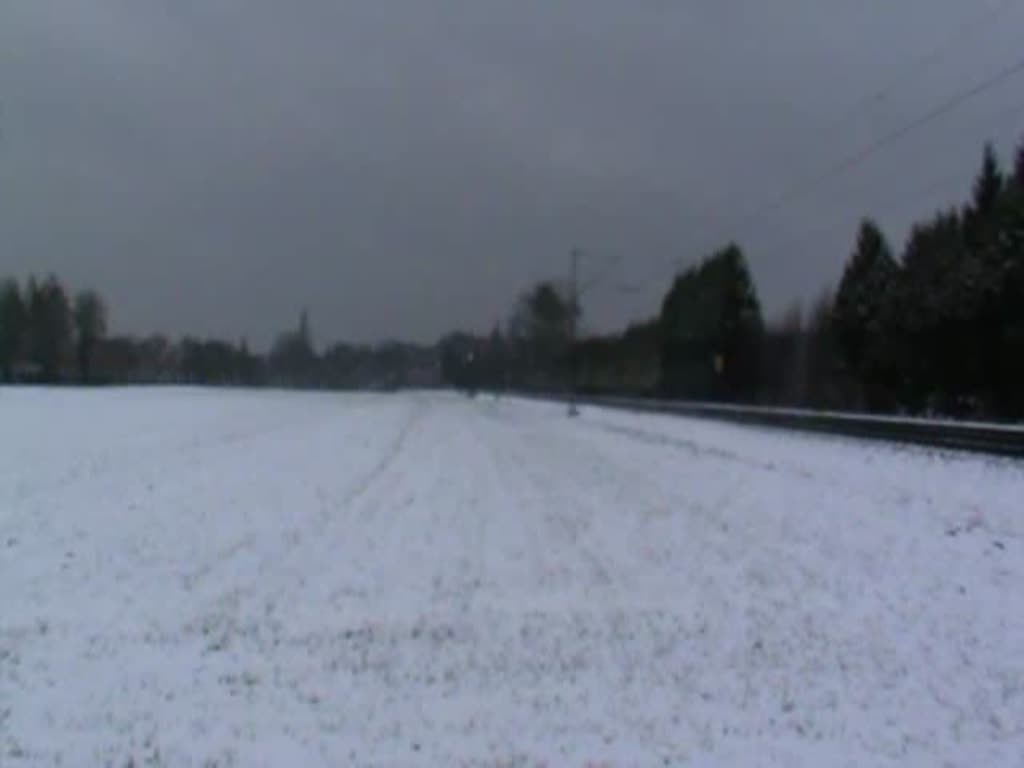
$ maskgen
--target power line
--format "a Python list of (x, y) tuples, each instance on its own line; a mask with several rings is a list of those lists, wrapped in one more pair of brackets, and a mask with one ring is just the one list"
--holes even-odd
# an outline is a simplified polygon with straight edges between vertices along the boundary
[[(939, 177), (933, 177), (931, 181), (923, 185), (918, 186), (908, 195), (897, 188), (895, 195), (891, 193), (891, 185), (887, 185), (886, 190), (882, 192), (881, 202), (895, 202), (911, 196), (915, 198), (928, 199), (934, 194), (944, 189), (948, 189), (955, 183), (965, 183), (965, 189), (969, 189), (969, 179), (965, 181), (965, 174), (961, 171), (953, 173), (947, 173)], [(999, 123), (1024, 111), (1024, 102), (1018, 102), (1002, 108), (987, 118), (984, 124)], [(832, 228), (827, 226), (814, 231), (814, 234), (823, 234)], [(844, 211), (841, 216), (833, 217), (837, 220), (845, 217), (848, 213)], [(862, 192), (868, 191), (869, 187), (864, 187), (857, 191)], [(877, 196), (873, 199), (876, 203), (880, 202)]]
[(755, 210), (740, 222), (740, 226), (747, 221), (755, 219), (803, 196), (817, 187), (853, 169), (885, 148), (920, 128), (955, 110), (960, 105), (1024, 71), (1024, 57), (1015, 63), (946, 100), (919, 117), (900, 126), (870, 143), (857, 152), (814, 177), (796, 185), (782, 195)]
[(969, 38), (995, 20), (1019, 0), (1004, 0), (989, 7), (981, 14), (963, 24), (950, 35), (945, 38), (935, 47), (914, 59), (899, 75), (892, 78), (882, 87), (859, 100), (835, 119), (826, 124), (822, 131), (827, 134), (844, 125), (857, 114), (867, 110), (888, 99), (903, 80), (937, 61), (946, 54), (953, 44), (960, 43)]
[[(953, 111), (964, 103), (993, 88), (1014, 76), (1024, 72), (1024, 57), (1013, 64), (952, 96), (911, 121), (901, 125), (871, 142), (853, 154), (812, 177), (799, 182), (781, 194), (750, 210), (730, 226), (730, 230), (737, 230), (769, 213), (805, 196), (819, 187), (852, 170), (897, 141)], [(729, 232), (722, 228), (713, 239), (707, 238), (711, 243), (729, 237)], [(680, 267), (684, 257), (673, 257), (669, 263), (675, 267)]]
[[(912, 199), (918, 202), (930, 201), (937, 193), (952, 193), (952, 185), (961, 185), (962, 194), (969, 194), (970, 176), (961, 171), (933, 177), (929, 182), (915, 187), (909, 194), (901, 193), (898, 189), (896, 194), (883, 194), (881, 202), (902, 204)], [(794, 246), (798, 249), (807, 245), (812, 239), (825, 236), (835, 231), (843, 219), (847, 218), (849, 212), (842, 212), (839, 216), (830, 217), (827, 225), (795, 234), (795, 238), (785, 248), (790, 251)], [(993, 122), (1000, 121), (1024, 111), (1024, 101), (1001, 109), (990, 117)], [(784, 251), (774, 247), (767, 252), (774, 258), (784, 255)], [(938, 206), (934, 210), (935, 214), (941, 213), (944, 209)], [(874, 202), (880, 202), (877, 197)]]
[[(799, 182), (780, 195), (752, 209), (732, 225), (731, 229), (738, 229), (810, 193), (820, 186), (853, 170), (892, 144), (953, 111), (963, 104), (1024, 71), (1024, 57), (1006, 68), (955, 94), (918, 117), (898, 127), (869, 143), (853, 154), (812, 177)], [(968, 32), (975, 32), (1008, 8), (1015, 0), (1004, 0), (972, 23), (961, 27), (956, 34), (946, 39), (942, 44), (916, 60), (911, 67), (911, 72), (936, 60), (943, 54), (952, 42), (962, 40)], [(828, 133), (841, 122), (845, 123), (851, 116), (888, 97), (894, 89), (894, 84), (890, 85), (863, 99), (826, 129)], [(622, 286), (622, 293), (639, 293), (646, 281)], [(678, 267), (683, 257), (675, 256), (669, 262)], [(588, 290), (602, 281), (593, 279), (583, 289)], [(1013, 107), (1008, 113), (1016, 113), (1019, 108)], [(723, 231), (716, 241), (729, 234)], [(621, 260), (621, 253), (612, 267)]]
[[(578, 296), (586, 295), (590, 290), (601, 285), (609, 276), (621, 262), (623, 255), (621, 252), (608, 254), (609, 263), (606, 269), (582, 285), (579, 289)], [(588, 250), (584, 252), (589, 257), (596, 254)]]
[[(887, 84), (859, 99), (851, 106), (816, 132), (817, 137), (834, 134), (838, 128), (845, 126), (856, 115), (869, 109), (890, 97), (902, 80), (936, 61), (946, 54), (954, 43), (960, 43), (968, 39), (994, 21), (1019, 0), (1004, 0), (986, 8), (984, 12), (960, 25), (953, 33), (946, 37), (936, 46), (914, 59), (901, 75), (890, 78)], [(709, 206), (704, 206), (702, 213), (696, 217), (701, 218), (714, 212), (730, 201), (724, 198)], [(677, 265), (682, 259), (677, 258), (672, 261)]]

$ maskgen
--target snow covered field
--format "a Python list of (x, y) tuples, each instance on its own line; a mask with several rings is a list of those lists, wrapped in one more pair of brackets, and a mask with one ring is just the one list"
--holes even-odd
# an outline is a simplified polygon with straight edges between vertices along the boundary
[(1019, 463), (664, 417), (588, 409), (574, 422), (556, 405), (432, 394), (374, 396), (156, 389), (77, 391), (0, 389), (0, 765), (373, 765), (1021, 766), (1024, 760), (1024, 470)]

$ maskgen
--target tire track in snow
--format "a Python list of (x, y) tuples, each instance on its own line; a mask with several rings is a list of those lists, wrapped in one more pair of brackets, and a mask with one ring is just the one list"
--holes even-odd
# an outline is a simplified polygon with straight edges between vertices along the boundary
[[(713, 517), (714, 508), (725, 509), (735, 489), (726, 489), (726, 497), (708, 506), (693, 499), (695, 488), (684, 484), (666, 484), (658, 462), (650, 465), (633, 455), (628, 462), (604, 453), (603, 442), (590, 440), (585, 422), (560, 417), (541, 422), (507, 423), (498, 412), (489, 415), (516, 444), (507, 462), (539, 490), (538, 497), (557, 501), (545, 517), (549, 529), (560, 530), (564, 538), (572, 542), (592, 577), (609, 596), (612, 607), (609, 639), (615, 646), (616, 666), (623, 671), (623, 685), (646, 663), (635, 651), (633, 621), (644, 617), (675, 624), (679, 631), (674, 642), (688, 643), (694, 658), (713, 658), (723, 652), (714, 646), (716, 630), (722, 633), (721, 619), (742, 625), (744, 604), (734, 600), (748, 588), (737, 579), (714, 581), (709, 574), (729, 574), (738, 555), (757, 546), (745, 531), (728, 529)], [(642, 500), (651, 507), (670, 505), (679, 511), (670, 513), (665, 523), (690, 535), (667, 542), (677, 547), (658, 568), (666, 575), (663, 584), (635, 583), (627, 574), (650, 572), (665, 528), (654, 529), (645, 524), (648, 514), (637, 508)], [(609, 518), (593, 511), (609, 507), (607, 495), (619, 488), (630, 489), (630, 506), (619, 509), (617, 517)], [(696, 452), (701, 464), (720, 460), (711, 453)], [(664, 571), (679, 562), (686, 572)], [(652, 455), (664, 453), (664, 446), (651, 447)], [(712, 616), (719, 616), (717, 628)]]
[[(339, 516), (301, 553), (310, 581), (287, 595), (289, 607), (267, 618), (274, 625), (271, 634), (241, 639), (263, 657), (279, 696), (292, 697), (296, 706), (317, 708), (319, 701), (351, 687), (355, 681), (371, 676), (377, 686), (398, 696), (409, 687), (452, 678), (465, 664), (456, 661), (466, 648), (479, 647), (477, 633), (470, 630), (474, 598), (479, 590), (484, 517), (474, 498), (479, 495), (478, 474), (471, 471), (454, 478), (446, 472), (445, 454), (467, 455), (467, 435), (462, 428), (449, 435), (442, 431), (453, 426), (443, 407), (430, 403), (402, 444), (402, 473), (387, 469), (357, 498), (346, 516)], [(321, 659), (315, 666), (296, 669), (278, 667), (278, 645), (305, 649), (309, 659)], [(419, 667), (408, 659), (409, 651), (420, 654), (424, 648), (433, 648), (434, 661)], [(361, 713), (363, 732), (372, 733), (375, 714)], [(355, 579), (343, 584), (330, 581), (331, 573)], [(439, 436), (450, 438), (445, 451), (436, 450)], [(346, 548), (336, 547), (328, 542), (347, 540)], [(345, 568), (337, 569), (337, 559), (345, 557)], [(454, 535), (461, 542), (454, 547), (449, 539)]]
[(520, 437), (491, 419), (489, 440), (494, 465), (498, 468), (499, 485), (513, 501), (512, 506), (520, 516), (520, 523), (527, 533), (533, 569), (537, 576), (540, 595), (548, 595), (553, 590), (576, 586), (580, 571), (593, 573), (600, 570), (574, 546), (577, 537), (575, 527), (560, 521), (554, 527), (555, 536), (550, 536), (553, 514), (547, 507), (547, 491), (531, 472), (523, 469), (537, 460), (536, 452), (526, 451), (517, 442)]
[(487, 489), (479, 486), (479, 471), (474, 466), (452, 466), (451, 456), (477, 458), (465, 426), (451, 420), (450, 403), (431, 399), (416, 433), (407, 444), (406, 470), (365, 500), (358, 529), (373, 534), (356, 548), (360, 560), (357, 569), (366, 574), (369, 591), (366, 608), (386, 623), (419, 621), (421, 613), (437, 611), (454, 615), (467, 613), (480, 583), (481, 543), (486, 522), (482, 507)]
[[(10, 683), (19, 703), (5, 719), (0, 705), (0, 743), (9, 735), (30, 762), (144, 763), (156, 744), (165, 763), (199, 765), (205, 760), (251, 764), (267, 759), (292, 764), (496, 765), (576, 764), (617, 758), (623, 764), (740, 764), (754, 757), (767, 765), (830, 764), (838, 753), (857, 763), (1017, 765), (1024, 712), (1019, 657), (1022, 624), (1010, 606), (1020, 558), (1014, 542), (986, 552), (987, 526), (950, 537), (899, 505), (887, 505), (873, 486), (829, 509), (835, 495), (887, 476), (869, 469), (834, 489), (825, 476), (850, 462), (850, 452), (838, 447), (819, 461), (817, 442), (778, 440), (779, 463), (827, 470), (810, 479), (589, 427), (586, 419), (540, 418), (532, 407), (437, 397), (424, 401), (425, 412), (387, 468), (345, 507), (346, 493), (382, 460), (407, 411), (376, 400), (351, 430), (382, 436), (333, 475), (330, 462), (314, 461), (345, 440), (345, 420), (311, 430), (309, 447), (285, 434), (272, 445), (238, 443), (199, 477), (179, 465), (190, 456), (168, 457), (190, 484), (125, 519), (109, 513), (88, 517), (109, 527), (93, 540), (92, 588), (140, 598), (132, 612), (107, 619), (107, 602), (70, 589), (71, 577), (38, 581), (48, 607), (74, 602), (65, 625), (32, 629), (35, 595), (11, 589), (11, 608), (23, 617), (0, 637), (20, 659), (0, 659), (0, 686)], [(149, 635), (142, 603), (159, 604), (173, 620), (185, 620), (195, 606), (159, 580), (226, 555), (198, 581), (203, 599), (242, 587), (231, 644), (204, 654), (203, 638), (174, 631)], [(742, 455), (771, 458), (758, 436), (695, 430), (693, 436)], [(81, 523), (71, 505), (54, 510), (51, 538)], [(40, 537), (31, 554), (60, 569), (60, 547)], [(905, 460), (902, 471), (941, 488), (935, 468)], [(265, 538), (268, 517), (297, 532), (295, 539)], [(16, 584), (44, 571), (8, 558)], [(1018, 499), (1020, 484), (1003, 475), (999, 492)], [(245, 482), (254, 513), (234, 501)], [(278, 596), (276, 613), (262, 614), (265, 596)], [(270, 461), (278, 473), (247, 476)], [(986, 577), (998, 567), (1007, 571), (1000, 582)], [(195, 497), (185, 515), (174, 504)], [(132, 493), (139, 478), (124, 477)], [(252, 547), (233, 548), (253, 535)]]
[[(808, 684), (805, 680), (826, 674), (834, 664), (842, 670), (861, 669), (861, 676), (880, 681), (878, 687), (864, 686), (869, 695), (855, 704), (865, 710), (892, 707), (895, 691), (909, 697), (919, 693), (907, 687), (907, 667), (891, 665), (900, 634), (864, 636), (862, 629), (844, 627), (844, 593), (836, 593), (836, 586), (846, 589), (844, 574), (822, 566), (821, 553), (846, 554), (836, 547), (835, 531), (872, 524), (877, 534), (876, 510), (903, 506), (908, 502), (905, 489), (896, 494), (887, 484), (864, 486), (863, 472), (854, 472), (837, 484), (833, 476), (840, 467), (825, 465), (826, 472), (812, 472), (783, 458), (781, 462), (744, 459), (752, 485), (778, 490), (778, 497), (744, 498), (743, 494), (728, 493), (724, 503), (711, 506), (734, 519), (738, 511), (746, 517), (746, 530), (733, 524), (730, 534), (744, 545), (736, 547), (717, 535), (701, 536), (705, 546), (721, 540), (723, 554), (732, 551), (735, 557), (708, 564), (707, 570), (727, 579), (716, 591), (726, 599), (717, 633), (733, 641), (704, 656), (709, 664), (729, 671), (732, 687), (724, 692), (736, 712), (745, 714), (757, 706), (771, 705), (771, 691), (782, 692), (781, 708), (789, 727), (802, 737), (810, 721), (835, 722), (840, 699), (835, 690)], [(864, 498), (867, 516), (855, 515), (834, 526), (814, 517), (806, 499), (817, 494), (824, 503), (838, 492), (835, 484)], [(615, 429), (611, 433), (636, 438), (637, 445), (684, 449), (693, 462), (704, 463), (692, 441), (654, 438), (645, 430)], [(878, 605), (886, 605), (893, 625), (914, 630), (891, 602), (878, 593)], [(622, 469), (635, 475), (634, 488), (645, 488), (643, 462), (623, 461)], [(879, 566), (855, 569), (867, 581), (885, 578)], [(847, 464), (872, 460), (869, 454), (848, 455)], [(898, 594), (899, 609), (906, 610), (909, 595)], [(812, 696), (827, 703), (824, 711), (817, 711)], [(919, 606), (923, 612), (932, 616), (934, 603)], [(788, 497), (790, 487), (798, 491), (791, 506)], [(781, 483), (772, 476), (791, 475), (792, 479)], [(897, 582), (888, 586), (900, 594), (904, 591)], [(864, 645), (879, 650), (865, 656)], [(818, 469), (813, 452), (806, 459)], [(883, 523), (899, 529), (898, 519)], [(992, 719), (992, 723), (1006, 722), (1006, 717)]]
[[(590, 498), (594, 469), (593, 452), (580, 445), (562, 446), (557, 435), (522, 430), (504, 425), (494, 409), (489, 415), (492, 428), (498, 428), (494, 442), (504, 445), (507, 452), (501, 460), (507, 472), (519, 475), (512, 483), (526, 489), (525, 498), (534, 500), (530, 505), (541, 514), (541, 528), (547, 534), (534, 537), (546, 547), (552, 542), (560, 542), (559, 561), (564, 566), (567, 552), (580, 564), (569, 583), (584, 593), (582, 604), (603, 606), (597, 615), (582, 619), (577, 640), (584, 647), (575, 653), (589, 654), (584, 636), (604, 636), (610, 656), (606, 663), (606, 672), (615, 674), (623, 687), (630, 688), (643, 661), (631, 647), (637, 630), (630, 625), (638, 610), (630, 602), (638, 593), (628, 574), (631, 569), (626, 567), (603, 538), (607, 534), (601, 529), (608, 524), (601, 516), (602, 500)], [(629, 511), (624, 511), (622, 522), (628, 524)]]
[[(335, 539), (330, 535), (330, 530), (340, 525), (344, 535), (369, 523), (364, 511), (359, 513), (361, 501), (373, 493), (398, 462), (408, 440), (423, 415), (422, 403), (414, 403), (395, 436), (379, 459), (370, 470), (361, 475), (335, 500), (321, 495), (319, 507), (307, 522), (285, 537), (284, 546), (259, 557), (252, 573), (245, 584), (236, 584), (220, 595), (207, 602), (185, 626), (193, 631), (198, 627), (207, 635), (216, 627), (225, 627), (227, 632), (237, 628), (245, 603), (249, 604), (249, 619), (261, 615), (271, 619), (287, 593), (301, 593), (314, 572), (310, 566), (326, 557), (322, 553), (318, 559), (307, 550), (310, 541), (314, 550), (327, 546)], [(255, 603), (262, 603), (263, 611), (251, 610)], [(356, 523), (352, 522), (353, 515), (362, 518)], [(274, 625), (283, 626), (279, 619)]]

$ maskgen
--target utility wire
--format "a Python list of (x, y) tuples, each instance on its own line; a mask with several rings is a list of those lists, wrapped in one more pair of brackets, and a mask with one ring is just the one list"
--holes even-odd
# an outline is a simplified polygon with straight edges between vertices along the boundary
[[(941, 177), (937, 177), (928, 183), (916, 188), (913, 193), (914, 197), (929, 196), (963, 179), (963, 173), (948, 173)], [(1007, 118), (1016, 116), (1024, 110), (1024, 102), (1019, 102), (1001, 109), (989, 118), (986, 122), (1000, 123)], [(896, 195), (885, 195), (883, 200), (894, 201), (902, 198), (898, 190)], [(828, 229), (817, 230), (820, 234)]]
[[(623, 253), (618, 253), (609, 254), (609, 264), (602, 272), (592, 278), (581, 286), (577, 294), (580, 298), (585, 295), (591, 290), (601, 285), (622, 261)], [(592, 252), (588, 251), (582, 251), (586, 256), (593, 256)]]
[(880, 88), (861, 99), (821, 129), (823, 133), (830, 134), (847, 123), (859, 113), (866, 111), (887, 100), (910, 75), (915, 74), (942, 58), (954, 44), (958, 44), (968, 39), (994, 21), (1019, 0), (1004, 0), (989, 7), (981, 14), (963, 24), (950, 35), (945, 38), (936, 46), (911, 61), (909, 65)]
[[(737, 229), (805, 196), (820, 186), (853, 170), (892, 144), (953, 111), (963, 104), (1024, 71), (1024, 57), (1006, 68), (955, 94), (918, 117), (898, 127), (869, 143), (853, 154), (816, 175), (795, 184), (782, 194), (752, 209), (732, 225), (731, 229)], [(944, 55), (952, 43), (962, 41), (1007, 10), (1016, 0), (1003, 0), (972, 22), (962, 26), (938, 46), (913, 61), (909, 71), (914, 72)], [(888, 98), (896, 88), (897, 78), (890, 84), (862, 99), (840, 117), (828, 124), (824, 131), (830, 133), (847, 122), (853, 116)], [(646, 281), (619, 286), (619, 293), (639, 293)], [(597, 286), (606, 275), (599, 280), (592, 280), (582, 288), (581, 294)], [(680, 267), (684, 257), (673, 256), (669, 263)], [(622, 260), (620, 254), (609, 271)], [(1007, 112), (1016, 113), (1019, 107), (1013, 107)], [(716, 240), (729, 236), (724, 232)]]
[[(908, 77), (937, 61), (949, 51), (953, 44), (962, 42), (982, 30), (1020, 0), (1003, 0), (985, 9), (983, 13), (962, 24), (951, 34), (943, 39), (939, 44), (915, 58), (900, 74), (890, 78), (887, 84), (863, 97), (815, 132), (818, 140), (823, 136), (830, 136), (849, 123), (851, 119), (889, 98)], [(701, 212), (696, 218), (704, 218), (721, 208), (730, 201), (721, 199), (714, 204), (703, 207)], [(672, 261), (678, 265), (683, 259), (677, 258)]]
[(807, 194), (819, 186), (855, 168), (885, 148), (921, 128), (951, 112), (964, 103), (1024, 71), (1024, 57), (1013, 64), (958, 93), (917, 118), (900, 126), (870, 143), (857, 152), (819, 174), (790, 188), (787, 192), (750, 213), (740, 222), (740, 226), (747, 221), (755, 219)]
[[(995, 73), (944, 100), (922, 115), (901, 125), (866, 144), (855, 153), (818, 174), (795, 184), (776, 197), (742, 215), (730, 228), (737, 229), (806, 196), (819, 187), (853, 170), (897, 141), (949, 114), (968, 101), (1024, 72), (1024, 58), (1020, 58), (1010, 66)], [(674, 256), (668, 261), (675, 267), (680, 267), (685, 257)], [(632, 285), (630, 293), (638, 292), (649, 280)], [(1015, 114), (1020, 110), (1020, 103), (1006, 111), (1007, 116)], [(728, 231), (717, 232), (714, 242), (728, 237)], [(648, 280), (661, 279), (659, 271)]]
[[(1024, 57), (1011, 65), (958, 92), (921, 115), (872, 141), (853, 154), (819, 173), (794, 185), (781, 194), (750, 210), (731, 225), (729, 230), (736, 230), (807, 195), (823, 185), (853, 170), (878, 153), (917, 130), (952, 112), (964, 103), (995, 87), (1024, 71)], [(707, 238), (712, 243), (729, 237), (729, 232), (722, 230), (713, 239)], [(672, 257), (669, 263), (676, 268), (682, 265), (684, 257)], [(661, 278), (660, 273), (650, 279)]]
[[(929, 182), (916, 187), (908, 194), (901, 194), (898, 189), (896, 194), (883, 194), (881, 201), (886, 204), (908, 202), (910, 198), (919, 202), (932, 199), (937, 193), (950, 191), (954, 185), (961, 185), (964, 190), (969, 189), (970, 180), (963, 172), (947, 173), (940, 176), (935, 176)], [(804, 247), (814, 238), (821, 237), (833, 232), (846, 217), (847, 212), (843, 212), (839, 215), (830, 217), (826, 225), (796, 234), (794, 239), (785, 247), (788, 249)], [(989, 117), (994, 124), (1024, 112), (1024, 101), (1003, 108)], [(784, 256), (783, 250), (771, 249), (768, 253), (775, 257)], [(937, 208), (936, 213), (941, 212), (942, 208)]]

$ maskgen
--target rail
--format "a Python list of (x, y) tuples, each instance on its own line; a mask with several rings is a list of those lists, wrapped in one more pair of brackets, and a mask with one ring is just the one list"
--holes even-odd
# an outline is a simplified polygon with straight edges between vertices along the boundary
[(1024, 426), (976, 422), (959, 422), (845, 413), (716, 404), (711, 403), (600, 396), (580, 396), (577, 401), (585, 405), (713, 419), (744, 424), (801, 430), (955, 450), (1024, 458)]

